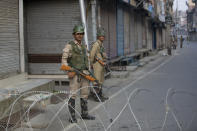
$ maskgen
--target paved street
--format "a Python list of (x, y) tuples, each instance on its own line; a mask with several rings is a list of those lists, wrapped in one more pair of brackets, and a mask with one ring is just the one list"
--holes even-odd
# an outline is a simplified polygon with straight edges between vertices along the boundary
[[(110, 96), (110, 100), (104, 103), (97, 103), (90, 100), (89, 102), (90, 114), (96, 116), (96, 120), (92, 121), (80, 121), (79, 115), (77, 117), (79, 121), (77, 124), (69, 124), (68, 119), (69, 115), (66, 107), (66, 101), (56, 104), (48, 105), (45, 112), (43, 112), (29, 121), (31, 122), (26, 124), (34, 129), (36, 131), (76, 131), (147, 131), (197, 131), (197, 126), (195, 123), (197, 119), (197, 105), (195, 101), (197, 98), (197, 60), (197, 43), (189, 43), (188, 46), (185, 42), (183, 50), (179, 48), (175, 51), (173, 51), (172, 56), (166, 56), (165, 53), (160, 53), (149, 60), (149, 63), (133, 72), (130, 72), (130, 76), (127, 78), (111, 78), (106, 80), (104, 90), (105, 94)], [(33, 129), (29, 128), (24, 128), (25, 126), (22, 128), (18, 128), (14, 131), (22, 131), (20, 130), (29, 131)], [(80, 112), (79, 101), (77, 101), (77, 111)]]
[[(172, 57), (168, 57), (162, 58), (156, 62), (157, 66), (153, 68), (153, 64), (148, 65), (141, 70), (136, 72), (141, 76), (136, 79), (130, 76), (131, 82), (125, 81), (126, 84), (121, 83), (120, 85), (125, 85), (118, 88), (122, 90), (119, 92), (114, 92), (116, 93), (105, 105), (105, 109), (103, 106), (99, 106), (93, 113), (97, 116), (97, 120), (93, 121), (86, 121), (86, 129), (83, 122), (79, 125), (82, 130), (97, 131), (103, 131), (107, 130), (116, 131), (181, 131), (197, 131), (197, 125), (195, 124), (197, 119), (197, 105), (195, 100), (197, 99), (197, 60), (197, 43), (191, 43), (188, 45), (185, 44), (183, 49), (178, 49)], [(74, 128), (69, 129), (73, 131), (76, 130), (80, 130), (79, 127), (74, 126)], [(114, 119), (112, 123), (110, 123), (110, 118)]]

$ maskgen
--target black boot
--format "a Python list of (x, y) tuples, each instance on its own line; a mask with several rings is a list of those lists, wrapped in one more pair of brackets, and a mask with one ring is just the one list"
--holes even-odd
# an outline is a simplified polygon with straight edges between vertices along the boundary
[(82, 99), (80, 99), (81, 101), (80, 100), (81, 106), (81, 118), (87, 120), (95, 120), (95, 117), (88, 114), (88, 104), (87, 99), (80, 98)]
[(101, 97), (100, 92), (96, 94), (94, 92), (93, 99), (94, 97), (94, 101), (99, 102), (104, 102), (105, 100)]
[(102, 89), (101, 87), (99, 94), (100, 99), (103, 101), (110, 99), (109, 98), (103, 95), (102, 90)]
[[(99, 88), (94, 88), (92, 91), (90, 91), (90, 95), (89, 96), (90, 98), (93, 98), (94, 101), (96, 101), (96, 102), (104, 102), (104, 100), (101, 98), (99, 94), (100, 93), (100, 89)], [(95, 93), (95, 92), (97, 92)], [(99, 100), (99, 99), (101, 99)], [(97, 93), (97, 94), (96, 93)]]
[(69, 122), (72, 123), (77, 123), (77, 120), (75, 116), (75, 99), (70, 98), (69, 102), (68, 103), (68, 107), (70, 115)]

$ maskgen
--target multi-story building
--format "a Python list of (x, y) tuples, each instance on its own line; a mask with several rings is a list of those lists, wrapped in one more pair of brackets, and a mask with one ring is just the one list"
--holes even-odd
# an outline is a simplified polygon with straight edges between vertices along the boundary
[(174, 13), (175, 24), (174, 31), (175, 31), (174, 34), (178, 35), (179, 38), (182, 34), (182, 36), (187, 36), (187, 16), (186, 11), (178, 10), (180, 11), (175, 10)]
[(197, 0), (193, 0), (188, 2), (187, 18), (187, 27), (189, 38), (191, 41), (196, 41), (197, 39)]

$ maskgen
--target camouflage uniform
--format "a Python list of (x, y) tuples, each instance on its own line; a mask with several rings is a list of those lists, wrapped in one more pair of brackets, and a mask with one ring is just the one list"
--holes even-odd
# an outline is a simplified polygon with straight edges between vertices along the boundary
[(100, 60), (105, 62), (106, 60), (106, 53), (104, 51), (103, 43), (99, 40), (97, 40), (94, 44), (93, 42), (92, 48), (90, 52), (90, 60), (93, 66), (93, 68), (94, 74), (96, 78), (99, 82), (99, 83), (103, 84), (104, 80), (104, 68), (99, 62), (95, 60), (95, 57), (99, 58)]
[[(89, 115), (88, 112), (88, 105), (87, 98), (88, 100), (89, 91), (88, 87), (89, 85), (89, 81), (80, 75), (78, 74), (71, 78), (69, 78), (70, 83), (69, 84), (70, 88), (71, 96), (69, 100), (68, 105), (69, 111), (71, 116), (69, 120), (72, 123), (76, 123), (77, 121), (75, 115), (75, 101), (77, 93), (76, 91), (80, 89), (80, 93), (81, 99), (80, 97), (81, 109), (81, 115), (82, 119), (93, 120), (96, 118), (94, 117)], [(78, 43), (77, 40), (73, 40), (75, 41), (70, 41), (65, 47), (63, 50), (62, 61), (62, 65), (64, 65), (72, 67), (86, 74), (88, 74), (88, 63), (87, 50), (85, 45), (81, 43)], [(84, 33), (84, 28), (81, 26), (75, 26), (73, 30), (73, 35), (75, 35), (75, 33)]]
[[(99, 63), (96, 59), (96, 58), (104, 62), (106, 62), (106, 58), (107, 58), (104, 48), (103, 43), (98, 39), (93, 43), (92, 48), (90, 52), (90, 61), (93, 67), (94, 74), (97, 80), (99, 81), (100, 85), (97, 85), (95, 82), (94, 84), (99, 87), (94, 89), (98, 89), (96, 91), (98, 94), (102, 102), (103, 101), (108, 99), (108, 98), (103, 96), (102, 93), (102, 85), (104, 81), (104, 74), (105, 70), (104, 66)], [(103, 29), (99, 29), (97, 35), (97, 37), (104, 36), (105, 36), (104, 30)], [(96, 97), (94, 93), (94, 92), (93, 92), (95, 100), (98, 101), (97, 95)]]
[[(87, 53), (84, 45), (83, 44), (81, 45), (75, 40), (73, 41), (72, 41), (67, 44), (66, 45), (64, 49), (63, 48), (62, 64), (71, 66), (72, 68), (73, 66), (77, 69), (85, 73), (88, 73), (87, 68), (88, 70), (88, 62), (87, 60), (83, 61), (85, 59), (87, 59), (86, 53)], [(69, 79), (70, 85), (70, 91), (72, 94), (71, 98), (75, 99), (76, 97), (77, 92), (76, 92), (79, 88), (84, 87), (85, 87), (89, 86), (89, 82), (88, 80), (84, 78), (79, 75), (75, 75), (73, 78)], [(81, 94), (81, 98), (85, 98), (86, 99), (88, 98), (89, 90), (88, 88), (84, 88), (79, 91), (81, 91), (80, 96)], [(72, 57), (72, 54), (74, 54), (74, 57)], [(81, 54), (83, 51), (83, 55)], [(76, 55), (78, 54), (79, 56)]]

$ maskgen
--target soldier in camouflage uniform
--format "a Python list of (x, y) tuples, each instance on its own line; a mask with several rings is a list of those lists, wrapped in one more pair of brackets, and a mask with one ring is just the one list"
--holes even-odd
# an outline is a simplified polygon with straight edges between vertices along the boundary
[[(64, 49), (63, 48), (62, 65), (63, 65), (72, 67), (86, 74), (88, 74), (88, 62), (87, 51), (86, 47), (82, 42), (82, 41), (84, 34), (84, 27), (80, 25), (73, 27), (73, 36), (75, 40), (71, 41), (67, 44), (66, 45)], [(75, 101), (77, 93), (76, 91), (81, 88), (80, 93), (81, 99), (80, 97), (81, 109), (81, 115), (82, 119), (93, 120), (96, 118), (94, 117), (89, 115), (88, 112), (88, 103), (87, 101), (89, 93), (89, 89), (87, 87), (89, 86), (89, 81), (83, 77), (81, 75), (77, 74), (71, 70), (71, 71), (68, 72), (68, 75), (70, 83), (69, 85), (70, 87), (71, 96), (72, 95), (68, 102), (68, 106), (71, 117), (69, 120), (72, 123), (76, 123), (77, 121), (75, 115)], [(85, 87), (87, 88), (83, 88), (84, 87)]]
[[(107, 57), (104, 49), (103, 42), (105, 38), (105, 33), (103, 29), (101, 28), (99, 28), (97, 34), (97, 40), (93, 43), (92, 48), (90, 52), (90, 61), (93, 66), (93, 68), (94, 74), (96, 78), (99, 82), (101, 84), (94, 83), (95, 87), (99, 87), (94, 89), (96, 90), (96, 91), (101, 101), (104, 101), (108, 99), (108, 97), (103, 96), (102, 87), (102, 85), (104, 81), (104, 70), (105, 70), (104, 66), (100, 63), (99, 64), (98, 59), (102, 61), (104, 64), (106, 61), (106, 59)], [(95, 93), (93, 92), (90, 93), (94, 96), (95, 101), (99, 101), (99, 100)]]

